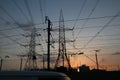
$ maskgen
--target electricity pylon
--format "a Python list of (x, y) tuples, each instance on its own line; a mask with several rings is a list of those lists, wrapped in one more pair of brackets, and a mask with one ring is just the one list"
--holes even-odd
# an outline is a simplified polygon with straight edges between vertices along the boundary
[[(62, 65), (64, 68), (65, 64), (67, 64), (69, 69), (70, 68), (71, 68), (70, 62), (67, 55), (66, 50), (66, 45), (65, 32), (65, 28), (63, 15), (62, 8), (60, 12), (59, 23), (59, 46), (57, 59), (55, 65), (55, 69), (59, 66), (62, 61)], [(65, 62), (66, 60), (66, 63)]]
[(31, 34), (30, 35), (26, 35), (26, 37), (30, 37), (30, 41), (29, 45), (24, 45), (29, 47), (29, 51), (27, 55), (27, 59), (25, 65), (25, 70), (34, 70), (38, 69), (37, 64), (37, 60), (36, 53), (35, 49), (36, 45), (42, 45), (40, 44), (36, 44), (36, 36), (40, 36), (41, 35), (36, 32), (36, 28), (34, 27), (32, 27), (31, 30)]

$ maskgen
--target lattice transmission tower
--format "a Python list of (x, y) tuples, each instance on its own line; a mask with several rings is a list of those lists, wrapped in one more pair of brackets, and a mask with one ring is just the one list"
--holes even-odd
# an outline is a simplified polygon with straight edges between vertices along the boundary
[(37, 60), (35, 48), (36, 48), (36, 45), (42, 45), (40, 44), (36, 44), (36, 36), (40, 36), (41, 35), (36, 32), (36, 28), (34, 27), (32, 27), (31, 32), (31, 34), (30, 35), (26, 35), (26, 37), (30, 37), (30, 41), (29, 45), (25, 45), (29, 47), (29, 51), (27, 55), (27, 59), (25, 65), (25, 70), (34, 70), (38, 69), (37, 64)]
[[(60, 11), (59, 24), (59, 46), (57, 59), (55, 64), (55, 68), (56, 68), (61, 65), (64, 67), (66, 65), (67, 65), (69, 69), (71, 67), (70, 62), (67, 55), (66, 50), (66, 45), (65, 32), (65, 28), (63, 15), (62, 8)], [(62, 65), (61, 63), (62, 61)]]

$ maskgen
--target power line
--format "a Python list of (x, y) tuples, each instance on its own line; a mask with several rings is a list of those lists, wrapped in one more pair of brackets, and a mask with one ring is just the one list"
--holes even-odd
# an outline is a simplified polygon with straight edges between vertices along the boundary
[(44, 8), (43, 7), (44, 11), (45, 17), (47, 15), (46, 12), (46, 0), (43, 0), (43, 4)]
[(95, 40), (93, 39), (95, 38), (108, 26), (112, 21), (116, 19), (116, 18), (120, 13), (119, 11), (115, 16), (108, 21), (97, 33), (83, 46), (84, 49), (91, 41)]
[(79, 18), (85, 5), (86, 1), (87, 0), (84, 0), (84, 1), (81, 8), (79, 13), (75, 21), (73, 28), (74, 29)]
[(0, 19), (5, 22), (8, 23), (8, 21), (7, 20), (0, 16)]
[[(74, 30), (83, 29), (87, 29), (96, 28), (100, 28), (104, 26), (94, 26), (86, 27), (88, 26), (82, 28), (80, 27), (74, 28)], [(120, 28), (120, 24), (116, 25), (108, 25), (108, 27), (116, 27)]]
[[(106, 40), (107, 42), (111, 40), (113, 41), (114, 40), (120, 40), (120, 38), (116, 38), (112, 39), (95, 39), (94, 41), (100, 41), (98, 40), (103, 41), (105, 41)], [(86, 40), (79, 40), (79, 42), (82, 41), (88, 41)]]
[(42, 49), (43, 54), (44, 52), (44, 48), (42, 44), (42, 42), (38, 36), (37, 37), (38, 39), (41, 45), (40, 44), (41, 48), (39, 49)]
[[(90, 19), (88, 20), (98, 19), (111, 18), (115, 16), (103, 16), (101, 17), (96, 17), (84, 18), (78, 19), (78, 21), (85, 20)], [(69, 22), (77, 20), (75, 19), (72, 19), (68, 20), (64, 20), (64, 22)], [(58, 23), (60, 21), (52, 21), (52, 23)], [(36, 25), (40, 25), (45, 23), (36, 23), (38, 24), (33, 24)], [(119, 15), (116, 17), (120, 17)]]
[[(96, 37), (102, 37), (113, 36), (120, 36), (120, 34), (112, 34), (110, 35), (99, 35)], [(80, 36), (78, 37), (83, 38), (93, 37), (95, 36)]]
[[(84, 0), (83, 4), (77, 17), (73, 26), (73, 29), (75, 28), (76, 24), (77, 23), (80, 16), (85, 5), (86, 1), (87, 0)], [(73, 35), (72, 33), (74, 39), (74, 30), (73, 31)], [(75, 46), (74, 43), (73, 41), (73, 46)]]
[[(46, 40), (45, 40), (45, 36), (44, 35), (43, 36), (42, 35), (40, 37), (42, 42), (41, 42), (42, 44), (46, 44), (47, 45), (47, 43), (45, 42)], [(45, 45), (44, 45), (44, 49), (45, 49)], [(44, 33), (43, 33), (44, 34)]]
[[(99, 0), (97, 0), (93, 8), (88, 16), (88, 18), (90, 18), (91, 14), (92, 15), (96, 8), (99, 2)], [(81, 28), (83, 28), (85, 26), (89, 19), (87, 19), (86, 20), (84, 23)], [(82, 29), (80, 29), (76, 37), (75, 38), (75, 42), (77, 38), (80, 33), (81, 33)]]
[(15, 40), (14, 40), (8, 36), (2, 33), (0, 33), (0, 34), (14, 42), (20, 45), (21, 47), (22, 44), (18, 42)]
[(78, 50), (82, 49), (80, 50), (87, 49), (94, 49), (99, 47), (100, 48), (101, 47), (106, 48), (116, 46), (120, 46), (120, 43), (109, 43), (109, 45), (103, 44), (97, 44), (94, 46), (84, 47), (86, 48), (80, 47), (75, 47), (71, 44), (69, 43), (70, 46), (74, 48), (72, 49), (66, 49), (69, 50), (74, 50), (74, 49)]
[[(26, 26), (24, 27), (32, 26), (28, 24), (29, 25), (25, 24), (21, 24), (17, 23), (17, 26), (16, 27), (12, 27), (11, 29), (11, 27), (6, 29), (1, 29), (0, 31), (4, 31), (16, 29), (21, 28), (19, 29), (25, 30), (20, 27), (22, 27)], [(44, 30), (44, 28), (37, 28), (37, 30)], [(41, 25), (39, 24), (31, 24), (35, 26), (36, 25)], [(16, 24), (16, 23), (14, 24), (12, 25), (16, 25)], [(9, 22), (8, 21), (8, 23), (9, 23)], [(26, 30), (27, 30), (27, 29), (26, 28)]]
[(88, 16), (88, 18), (92, 15), (96, 8), (99, 3), (100, 0), (97, 0), (91, 12)]
[[(42, 2), (43, 1), (39, 0), (40, 8), (42, 20), (43, 27), (45, 27), (44, 18), (44, 13), (46, 17), (46, 14), (45, 9), (46, 11), (45, 6), (45, 2), (43, 2), (43, 8), (42, 6)], [(43, 53), (44, 54), (44, 52), (43, 48), (46, 48), (44, 47), (41, 45), (41, 46)], [(41, 35), (41, 40), (43, 41), (43, 37)], [(44, 42), (43, 43), (45, 44), (45, 39), (44, 37)], [(44, 1), (45, 1), (46, 0), (44, 0)], [(44, 11), (43, 12), (43, 10), (44, 10)], [(46, 44), (47, 44), (47, 43), (46, 42)], [(43, 55), (43, 56), (44, 56), (44, 55)]]
[[(19, 26), (20, 26), (16, 20), (15, 20), (13, 16), (11, 16), (7, 10), (1, 6), (0, 5), (0, 9), (4, 11), (2, 12), (5, 12), (15, 23), (16, 24)], [(21, 33), (19, 30), (17, 31)]]
[(94, 60), (87, 55), (86, 54), (82, 54), (93, 62), (96, 63)]
[(34, 22), (31, 11), (27, 0), (24, 0), (24, 4), (25, 3), (30, 16), (32, 22), (34, 23)]
[[(10, 36), (7, 36), (7, 37), (16, 37), (16, 36), (20, 36), (20, 35), (10, 35)], [(2, 39), (2, 38), (7, 38), (4, 35), (3, 37), (0, 37)], [(1, 33), (1, 32), (0, 32)], [(0, 35), (1, 35), (1, 34)]]
[[(13, 39), (2, 33), (0, 33), (1, 34), (7, 38), (15, 43), (16, 43), (21, 46), (22, 46), (22, 44)], [(19, 50), (23, 51), (21, 50), (22, 49), (24, 48), (22, 47), (20, 47), (21, 49), (19, 49)]]
[(42, 19), (43, 27), (45, 27), (44, 21), (44, 17), (43, 12), (42, 4), (41, 0), (39, 0), (40, 7), (41, 15)]
[[(104, 26), (92, 26), (90, 27), (78, 28), (74, 28), (74, 30), (77, 29), (75, 30), (82, 29), (87, 29), (96, 28), (100, 28)], [(5, 29), (1, 29), (0, 31), (4, 31), (16, 29), (21, 28), (19, 27), (13, 27), (11, 28), (12, 27)], [(113, 26), (119, 27), (120, 25), (120, 24), (116, 25), (108, 25), (108, 27), (115, 27)], [(37, 28), (37, 30), (40, 29), (41, 30), (45, 30), (42, 28)], [(39, 24), (33, 24), (36, 25), (41, 25)], [(78, 39), (80, 37), (79, 35)], [(90, 36), (85, 36), (88, 37)], [(6, 20), (6, 22), (7, 22), (7, 21)], [(54, 32), (55, 32), (55, 31), (54, 30)], [(92, 37), (92, 36), (91, 35), (91, 37)]]
[[(17, 21), (13, 18), (14, 17), (10, 15), (6, 9), (5, 9), (1, 6), (0, 5), (0, 9), (2, 9), (13, 21), (19, 26)], [(20, 45), (22, 45), (15, 40), (8, 38), (11, 40), (14, 42), (15, 42)], [(9, 36), (2, 34), (3, 35), (6, 37), (10, 37)], [(21, 33), (19, 30), (17, 31), (20, 33)]]
[[(98, 19), (111, 18), (115, 16), (102, 16), (100, 17), (95, 17), (83, 18), (77, 20), (79, 21), (87, 20), (88, 19), (89, 20)], [(64, 22), (68, 22), (75, 21), (77, 19), (72, 19), (68, 20), (64, 20)], [(58, 23), (60, 21), (52, 21), (52, 23)], [(119, 15), (116, 17), (120, 17)]]
[(92, 44), (93, 46), (96, 45), (103, 45), (101, 46), (106, 45), (116, 44), (114, 45), (120, 44), (120, 43), (116, 42), (114, 43), (110, 43), (98, 44)]
[(21, 12), (26, 19), (28, 22), (29, 20), (27, 16), (26, 16), (24, 12), (21, 8), (17, 3), (15, 0), (12, 0), (13, 2), (16, 6)]
[(18, 22), (9, 14), (7, 10), (0, 5), (0, 9), (4, 11), (16, 24)]
[[(0, 5), (0, 9), (4, 11), (16, 24), (18, 22), (13, 18), (14, 17), (10, 15), (6, 9), (5, 9), (1, 6)], [(1, 34), (10, 40), (20, 45), (23, 45), (21, 44), (15, 40), (11, 39), (13, 38), (8, 38), (10, 37), (2, 33)], [(18, 32), (19, 32), (19, 31), (18, 30)], [(23, 49), (23, 48), (22, 47), (22, 49)]]
[[(118, 46), (119, 48), (120, 44), (120, 43), (112, 43), (109, 45), (104, 45), (104, 44), (96, 46), (91, 46), (84, 48), (86, 50), (90, 50), (88, 49), (92, 50), (90, 49), (94, 50), (94, 49), (99, 47), (100, 48), (107, 48), (114, 47), (115, 49), (115, 46)], [(67, 48), (68, 51), (72, 51), (74, 54), (73, 50), (77, 49), (75, 50), (82, 49), (83, 49), (82, 47), (79, 47), (75, 48)], [(51, 50), (51, 52), (58, 51), (56, 50)], [(70, 44), (70, 46), (71, 46), (71, 45)], [(77, 54), (78, 54), (78, 53), (77, 52)]]

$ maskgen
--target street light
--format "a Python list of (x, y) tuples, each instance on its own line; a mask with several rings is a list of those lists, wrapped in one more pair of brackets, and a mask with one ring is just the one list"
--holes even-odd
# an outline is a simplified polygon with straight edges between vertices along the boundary
[(98, 58), (97, 57), (97, 53), (101, 50), (94, 50), (95, 52), (96, 61), (97, 71), (99, 69)]

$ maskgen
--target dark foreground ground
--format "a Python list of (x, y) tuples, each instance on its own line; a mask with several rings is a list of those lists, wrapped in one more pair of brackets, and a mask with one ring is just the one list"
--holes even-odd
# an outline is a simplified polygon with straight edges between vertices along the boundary
[[(55, 72), (60, 72), (64, 73), (69, 76), (71, 80), (120, 80), (120, 71), (103, 71), (99, 70), (89, 71), (82, 72), (70, 71), (60, 70)], [(0, 80), (2, 79), (3, 80), (36, 80), (38, 79), (31, 79), (31, 77), (36, 77), (34, 76), (39, 77), (40, 77), (41, 78), (39, 79), (37, 80), (45, 80), (47, 79), (46, 78), (48, 79), (47, 80), (49, 80), (51, 79), (49, 79), (50, 78), (44, 77), (45, 79), (41, 79), (42, 78), (41, 77), (46, 76), (50, 76), (50, 75), (55, 79), (52, 79), (50, 80), (56, 80), (55, 77), (55, 75), (58, 75), (55, 73), (51, 73), (49, 70), (48, 72), (44, 71), (40, 72), (42, 71), (39, 72), (38, 70), (37, 72), (35, 71), (31, 72), (33, 71), (14, 71), (16, 72), (12, 71), (14, 72), (9, 71), (4, 73), (4, 72), (3, 70), (0, 74)], [(5, 77), (10, 77), (8, 78), (7, 78)], [(8, 79), (10, 78), (11, 78), (12, 79)], [(6, 79), (3, 79), (4, 78)]]
[(91, 71), (87, 72), (65, 72), (65, 74), (67, 74), (71, 79), (72, 80), (120, 80), (120, 71)]

